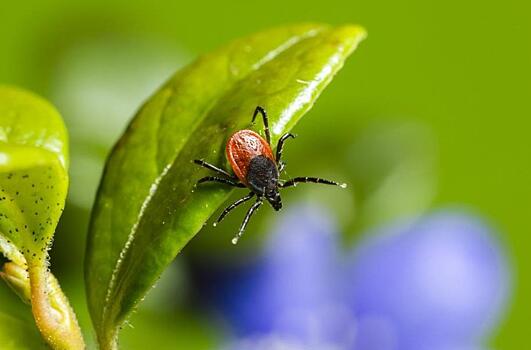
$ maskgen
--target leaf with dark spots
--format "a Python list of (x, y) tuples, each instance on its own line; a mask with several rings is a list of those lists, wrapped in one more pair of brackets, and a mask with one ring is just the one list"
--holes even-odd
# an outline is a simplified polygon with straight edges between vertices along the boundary
[(46, 101), (28, 92), (10, 87), (0, 85), (0, 251), (10, 262), (4, 264), (1, 275), (8, 284), (22, 299), (31, 303), (37, 325), (44, 337), (51, 346), (58, 348), (78, 349), (83, 347), (83, 341), (74, 315), (56, 280), (48, 270), (48, 250), (51, 246), (55, 230), (63, 209), (68, 188), (68, 178), (67, 169), (68, 161), (67, 134), (62, 119), (56, 110)]

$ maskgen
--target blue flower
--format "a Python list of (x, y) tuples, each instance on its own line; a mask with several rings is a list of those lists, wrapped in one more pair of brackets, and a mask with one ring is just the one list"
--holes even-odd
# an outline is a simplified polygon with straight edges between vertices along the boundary
[(368, 235), (351, 252), (342, 252), (339, 247), (337, 231), (328, 215), (319, 207), (303, 206), (287, 212), (270, 236), (261, 256), (255, 263), (238, 270), (219, 271), (209, 279), (216, 284), (215, 303), (234, 330), (235, 339), (226, 348), (232, 350), (246, 349), (327, 350), (478, 349), (496, 324), (507, 301), (509, 281), (507, 263), (488, 227), (477, 218), (455, 211), (436, 213), (414, 222), (396, 224)]
[[(417, 222), (388, 228), (360, 244), (350, 259), (346, 273), (349, 279), (349, 300), (358, 320), (357, 349), (473, 349), (484, 341), (496, 324), (507, 300), (509, 281), (507, 263), (488, 227), (477, 218), (457, 212), (441, 212), (426, 217)], [(384, 347), (377, 346), (384, 342), (391, 345)]]

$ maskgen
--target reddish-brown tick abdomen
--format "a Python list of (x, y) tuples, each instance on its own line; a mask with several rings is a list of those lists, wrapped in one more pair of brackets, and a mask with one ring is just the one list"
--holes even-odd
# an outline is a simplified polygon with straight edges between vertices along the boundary
[(272, 160), (275, 162), (270, 145), (257, 133), (251, 130), (240, 130), (233, 134), (229, 139), (226, 146), (226, 155), (235, 174), (242, 183), (247, 184), (246, 176), (251, 159), (259, 155), (262, 155)]

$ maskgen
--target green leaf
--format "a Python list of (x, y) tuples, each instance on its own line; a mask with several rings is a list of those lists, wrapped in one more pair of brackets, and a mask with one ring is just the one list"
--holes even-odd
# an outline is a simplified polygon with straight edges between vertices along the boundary
[(85, 271), (89, 306), (100, 344), (104, 349), (115, 347), (117, 331), (133, 308), (145, 295), (174, 257), (201, 228), (209, 217), (228, 197), (230, 190), (222, 186), (205, 186), (194, 191), (195, 182), (207, 172), (191, 163), (193, 159), (204, 158), (212, 163), (226, 166), (224, 151), (226, 139), (237, 130), (250, 127), (251, 114), (257, 105), (265, 107), (269, 113), (273, 143), (285, 132), (291, 129), (304, 113), (309, 110), (317, 97), (365, 35), (363, 28), (352, 26), (334, 28), (318, 25), (300, 25), (266, 31), (234, 42), (202, 57), (176, 74), (142, 107), (114, 148), (108, 160), (93, 212), (88, 240)]
[(47, 259), (47, 250), (50, 245), (55, 229), (63, 208), (68, 186), (68, 178), (66, 169), (68, 156), (66, 130), (59, 114), (49, 103), (31, 93), (5, 86), (0, 87), (0, 248), (6, 257), (21, 266), (27, 262), (31, 265), (44, 265)]
[(19, 297), (24, 303), (31, 305), (31, 288), (29, 280), (29, 274), (25, 265), (21, 265), (13, 262), (6, 262), (3, 267), (1, 272), (0, 270), (0, 275), (6, 283)]
[(17, 294), (25, 301), (30, 301), (37, 325), (48, 342), (55, 347), (81, 348), (82, 341), (75, 317), (55, 278), (48, 271), (48, 250), (51, 245), (56, 227), (63, 210), (68, 188), (67, 161), (68, 163), (67, 133), (62, 119), (57, 111), (48, 102), (28, 92), (12, 87), (0, 86), (0, 251), (11, 261), (5, 264), (0, 275)]

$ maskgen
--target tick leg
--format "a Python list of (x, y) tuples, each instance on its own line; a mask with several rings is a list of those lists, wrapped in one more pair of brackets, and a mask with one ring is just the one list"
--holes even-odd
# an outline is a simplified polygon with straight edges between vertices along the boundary
[(280, 163), (281, 161), (282, 154), (285, 141), (290, 137), (294, 139), (296, 137), (295, 135), (290, 133), (285, 133), (279, 140), (277, 146), (276, 155), (276, 159), (277, 163)]
[(255, 203), (248, 211), (242, 223), (238, 233), (237, 234), (232, 240), (232, 244), (237, 244), (239, 239), (240, 239), (252, 215), (263, 203), (263, 200), (260, 196)]
[(238, 187), (242, 188), (247, 186), (239, 182), (237, 182), (231, 179), (222, 178), (218, 177), (211, 176), (207, 176), (200, 179), (197, 183), (200, 184), (206, 182), (216, 182), (226, 184), (234, 187)]
[(265, 109), (260, 106), (257, 106), (253, 114), (252, 120), (253, 124), (255, 120), (258, 113), (262, 114), (263, 120), (265, 133), (268, 144), (271, 144), (271, 140), (269, 127), (268, 122), (268, 117), (266, 112)]
[(249, 200), (254, 196), (254, 192), (250, 192), (248, 195), (238, 200), (224, 209), (224, 210), (219, 217), (215, 223), (214, 221), (214, 226), (215, 226), (222, 221), (225, 216), (231, 211), (238, 206)]
[(196, 160), (198, 159), (194, 160), (194, 163), (213, 171), (217, 172), (231, 178), (235, 179), (235, 177), (224, 170), (213, 165), (209, 163), (202, 160)]
[(320, 178), (312, 177), (297, 177), (292, 179), (291, 179), (282, 184), (281, 183), (281, 187), (285, 188), (287, 187), (296, 186), (297, 183), (317, 183), (331, 185), (339, 186), (340, 187), (345, 188), (348, 186), (344, 183), (340, 184), (340, 183), (333, 181)]
[(282, 173), (286, 165), (287, 164), (282, 161), (280, 161), (276, 164), (278, 164), (278, 172), (281, 173)]

